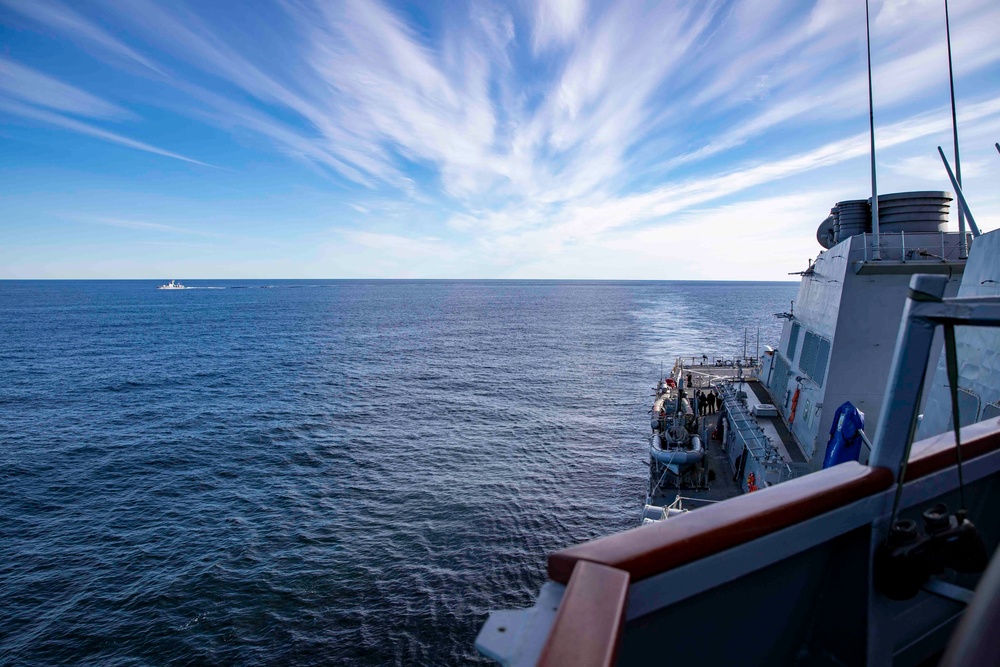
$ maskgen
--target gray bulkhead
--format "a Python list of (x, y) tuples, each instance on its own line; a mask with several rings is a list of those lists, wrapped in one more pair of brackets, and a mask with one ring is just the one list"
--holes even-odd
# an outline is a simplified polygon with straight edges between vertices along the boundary
[[(787, 424), (791, 411), (795, 389), (800, 389), (790, 430), (814, 469), (821, 468), (829, 431), (837, 408), (846, 401), (850, 401), (866, 414), (866, 432), (873, 434), (876, 428), (911, 274), (932, 271), (950, 273), (946, 296), (957, 295), (964, 262), (937, 260), (902, 261), (903, 257), (873, 261), (870, 235), (856, 235), (837, 244), (818, 256), (809, 273), (803, 276), (792, 317), (786, 319), (776, 355), (763, 369), (761, 379), (767, 383), (775, 404)], [(948, 248), (957, 243), (957, 233), (942, 236)], [(786, 379), (783, 383), (779, 376), (787, 367)]]
[[(960, 425), (965, 425), (1000, 415), (1000, 328), (956, 327), (956, 344), (959, 369), (959, 392)], [(1000, 229), (977, 236), (969, 252), (969, 256), (958, 293), (958, 297), (1000, 296), (1000, 264), (996, 259), (1000, 254)], [(921, 423), (917, 435), (918, 440), (952, 429), (951, 398), (947, 382), (944, 356), (941, 352), (934, 376), (926, 390), (927, 398)]]

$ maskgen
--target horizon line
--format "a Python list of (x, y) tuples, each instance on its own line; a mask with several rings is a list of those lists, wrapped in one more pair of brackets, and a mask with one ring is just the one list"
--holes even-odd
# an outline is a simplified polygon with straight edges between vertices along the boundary
[[(244, 281), (336, 281), (353, 282), (368, 281), (401, 282), (719, 282), (742, 283), (794, 283), (799, 281), (791, 280), (757, 280), (660, 278), (646, 279), (624, 278), (403, 278), (387, 277), (325, 278), (316, 277), (296, 278), (276, 278), (272, 277), (256, 278), (184, 278), (189, 281), (225, 281), (229, 282)], [(0, 278), (0, 282), (131, 282), (147, 281), (151, 282), (165, 280), (162, 276), (152, 278)]]

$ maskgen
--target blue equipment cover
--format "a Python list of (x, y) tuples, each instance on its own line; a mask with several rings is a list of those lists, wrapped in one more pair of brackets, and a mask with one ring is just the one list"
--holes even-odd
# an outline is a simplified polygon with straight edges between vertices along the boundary
[(830, 431), (830, 435), (823, 465), (823, 469), (848, 461), (858, 461), (861, 450), (862, 438), (860, 433), (864, 428), (865, 419), (863, 413), (848, 401), (841, 405), (836, 411)]

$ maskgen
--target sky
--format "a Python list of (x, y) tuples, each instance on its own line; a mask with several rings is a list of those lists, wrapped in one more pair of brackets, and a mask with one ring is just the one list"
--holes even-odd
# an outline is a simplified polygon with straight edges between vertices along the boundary
[[(198, 2), (141, 0), (0, 0), (0, 278), (474, 278), (786, 280), (820, 251), (814, 231), (837, 201), (871, 196), (864, 4), (861, 0), (666, 1), (593, 3), (585, 0), (404, 2), (299, 0)], [(943, 0), (872, 0), (871, 31), (879, 192), (951, 189), (936, 146), (953, 156)], [(1000, 39), (1000, 4), (995, 0), (951, 0), (950, 7), (964, 190), (982, 230), (1000, 228)]]

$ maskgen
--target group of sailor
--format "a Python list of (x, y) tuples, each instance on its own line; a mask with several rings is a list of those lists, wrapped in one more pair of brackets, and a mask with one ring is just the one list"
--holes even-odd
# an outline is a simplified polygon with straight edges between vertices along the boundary
[[(710, 389), (706, 392), (703, 392), (699, 389), (694, 389), (694, 396), (699, 415), (703, 416), (707, 414), (715, 414), (721, 406), (721, 399), (717, 394), (714, 389)], [(693, 378), (691, 373), (687, 373), (686, 378), (686, 385), (689, 389), (693, 387)]]
[(702, 416), (709, 414), (715, 414), (721, 402), (721, 400), (713, 389), (703, 393), (700, 389), (695, 389), (695, 395), (696, 403), (698, 407), (699, 414)]

